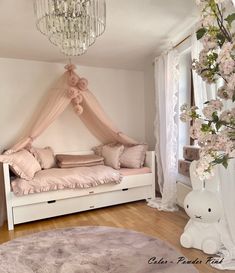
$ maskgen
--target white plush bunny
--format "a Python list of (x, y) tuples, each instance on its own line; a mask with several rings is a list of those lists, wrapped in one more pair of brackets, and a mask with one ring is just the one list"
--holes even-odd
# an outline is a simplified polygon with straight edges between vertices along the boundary
[[(203, 250), (206, 254), (213, 254), (217, 253), (221, 245), (221, 241), (220, 236), (218, 229), (219, 222), (222, 212), (221, 203), (218, 197), (218, 185), (213, 186), (210, 190), (203, 187), (202, 183), (195, 175), (196, 161), (191, 163), (190, 170), (190, 175), (192, 183), (193, 189), (186, 197), (184, 201), (184, 208), (190, 219), (184, 229), (184, 233), (181, 235), (180, 242), (182, 246), (187, 248), (191, 248), (191, 247)], [(219, 183), (215, 178), (215, 181), (210, 181), (207, 183)], [(202, 185), (200, 189), (198, 185)]]

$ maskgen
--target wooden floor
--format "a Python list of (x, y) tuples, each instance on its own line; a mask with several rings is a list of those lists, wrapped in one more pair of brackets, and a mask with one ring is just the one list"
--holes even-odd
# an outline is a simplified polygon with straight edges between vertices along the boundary
[(15, 230), (9, 232), (6, 225), (0, 229), (0, 243), (6, 242), (15, 238), (42, 231), (51, 229), (75, 226), (108, 226), (125, 228), (141, 232), (166, 241), (177, 248), (181, 253), (189, 259), (193, 260), (197, 258), (203, 262), (196, 266), (200, 273), (223, 272), (233, 272), (231, 271), (220, 271), (213, 268), (205, 263), (207, 256), (200, 251), (192, 249), (185, 249), (180, 246), (179, 242), (179, 238), (188, 219), (183, 210), (173, 213), (169, 212), (161, 212), (147, 206), (143, 200), (139, 202), (131, 203), (117, 206), (79, 213), (71, 215), (44, 220), (15, 226)]

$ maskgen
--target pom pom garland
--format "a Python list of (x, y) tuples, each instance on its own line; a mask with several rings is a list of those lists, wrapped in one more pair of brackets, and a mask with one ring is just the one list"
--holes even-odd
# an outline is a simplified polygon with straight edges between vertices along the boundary
[(67, 96), (69, 99), (73, 99), (77, 97), (79, 94), (79, 92), (77, 88), (71, 87), (70, 87), (67, 92)]
[(88, 86), (88, 82), (87, 79), (83, 78), (80, 78), (78, 82), (78, 86), (77, 84), (79, 90), (84, 91), (86, 91)]
[(79, 77), (77, 75), (73, 74), (69, 75), (68, 81), (69, 85), (74, 87), (78, 84), (79, 80)]

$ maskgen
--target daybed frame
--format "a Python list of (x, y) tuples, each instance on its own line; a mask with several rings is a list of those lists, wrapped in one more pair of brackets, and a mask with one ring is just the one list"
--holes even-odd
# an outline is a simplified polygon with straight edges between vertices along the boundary
[[(5, 187), (6, 205), (7, 209), (8, 229), (13, 231), (15, 223), (16, 224), (48, 218), (62, 215), (84, 211), (119, 204), (145, 199), (151, 199), (155, 198), (155, 153), (151, 151), (146, 154), (145, 166), (151, 168), (151, 173), (127, 176), (125, 176), (120, 184), (108, 184), (86, 189), (69, 190), (62, 190), (31, 194), (18, 197), (11, 191), (9, 165), (4, 163), (3, 166), (3, 176)], [(83, 153), (73, 153), (76, 154), (85, 154)]]

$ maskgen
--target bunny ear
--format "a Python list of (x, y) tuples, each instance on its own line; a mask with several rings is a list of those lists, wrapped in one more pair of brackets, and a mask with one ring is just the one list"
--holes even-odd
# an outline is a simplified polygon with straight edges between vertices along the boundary
[(203, 181), (200, 180), (196, 174), (196, 169), (197, 161), (193, 161), (190, 165), (190, 177), (193, 190), (202, 190), (203, 188)]

